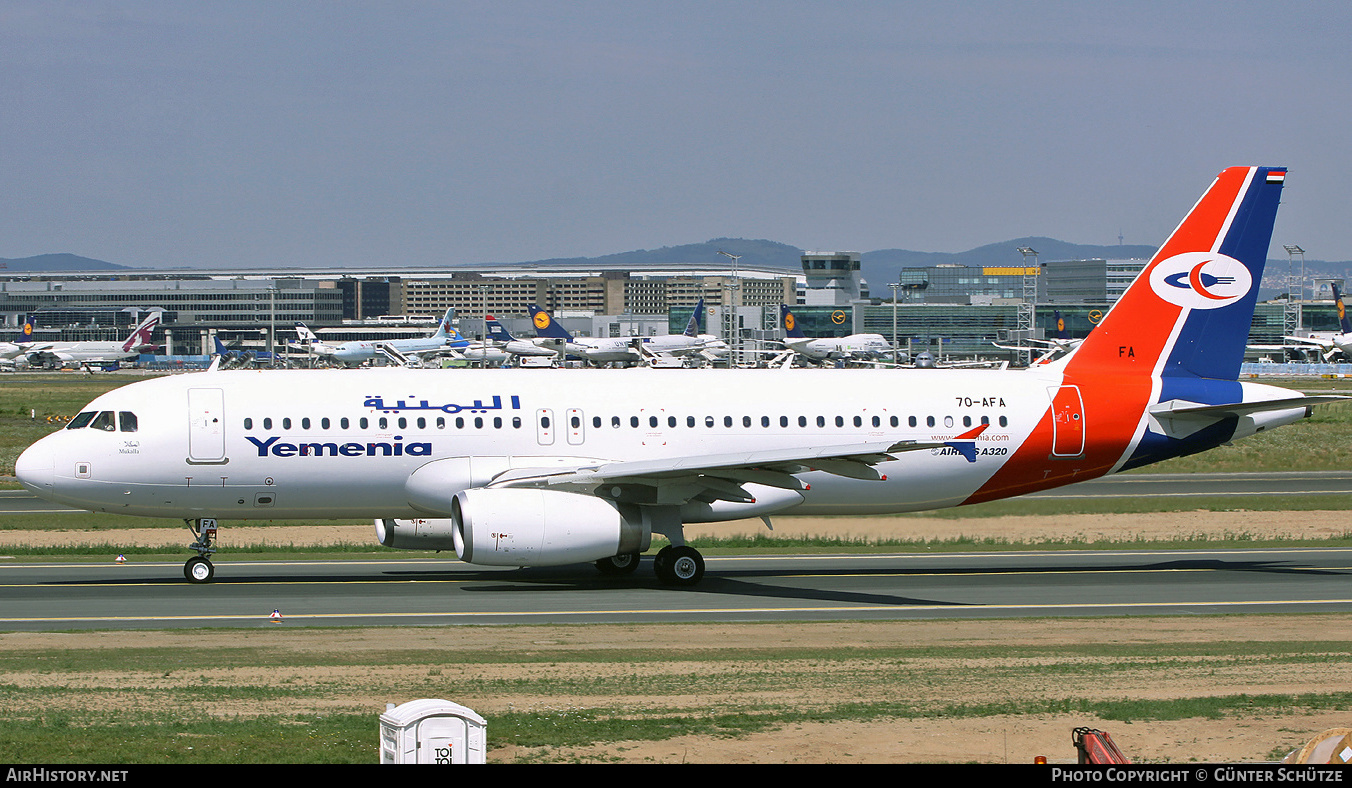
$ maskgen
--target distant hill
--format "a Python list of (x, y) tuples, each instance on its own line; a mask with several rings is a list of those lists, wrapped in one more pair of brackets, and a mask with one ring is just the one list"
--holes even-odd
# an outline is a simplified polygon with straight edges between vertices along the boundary
[(986, 245), (965, 252), (951, 253), (918, 252), (898, 249), (880, 250), (863, 254), (861, 258), (861, 266), (865, 279), (873, 286), (881, 288), (887, 283), (896, 281), (898, 270), (904, 267), (919, 267), (946, 264), (957, 264), (975, 267), (1023, 265), (1024, 259), (1018, 248), (1030, 248), (1036, 251), (1038, 262), (1084, 259), (1119, 259), (1150, 258), (1155, 252), (1157, 247), (1145, 245), (1097, 245), (1075, 244), (1044, 237), (1025, 237)]
[[(861, 253), (861, 268), (865, 279), (873, 285), (895, 281), (899, 268), (948, 264), (959, 264), (978, 267), (1019, 265), (1024, 261), (1017, 248), (1030, 247), (1038, 251), (1038, 261), (1102, 258), (1106, 259), (1149, 258), (1155, 251), (1155, 247), (1143, 245), (1113, 246), (1075, 244), (1044, 237), (1026, 237), (987, 245), (963, 252), (951, 253), (888, 249)], [(778, 267), (793, 273), (800, 273), (802, 248), (772, 241), (729, 238), (717, 238), (703, 243), (664, 247), (653, 250), (637, 250), (590, 258), (560, 258), (532, 261), (530, 265), (579, 267), (589, 264), (621, 264), (637, 266), (659, 263), (728, 263), (719, 251), (740, 256), (739, 264)]]
[[(1016, 266), (1024, 262), (1019, 247), (1030, 247), (1038, 252), (1038, 262), (1093, 258), (1114, 259), (1149, 258), (1157, 249), (1147, 245), (1098, 245), (1074, 244), (1046, 237), (1025, 237), (989, 244), (962, 252), (926, 252), (898, 249), (885, 249), (861, 253), (861, 269), (875, 297), (887, 297), (886, 283), (895, 281), (900, 268), (953, 264), (977, 267), (996, 266)], [(719, 251), (739, 256), (739, 265), (781, 268), (793, 274), (801, 273), (801, 247), (767, 240), (723, 237), (700, 243), (636, 250), (589, 258), (556, 258), (520, 263), (527, 265), (570, 267), (584, 267), (590, 264), (626, 265), (637, 267), (660, 263), (731, 264)], [(49, 273), (126, 270), (132, 267), (66, 253), (17, 258), (0, 258), (0, 273)], [(1301, 261), (1270, 257), (1263, 280), (1264, 293), (1285, 290), (1288, 277), (1300, 277)], [(1304, 265), (1307, 282), (1337, 278), (1352, 281), (1352, 262), (1306, 261)], [(489, 269), (498, 264), (483, 262), (455, 267)]]
[[(589, 258), (555, 258), (524, 263), (531, 265), (568, 267), (581, 267), (591, 264), (615, 264), (639, 266), (663, 263), (702, 263), (723, 265), (732, 262), (718, 252), (739, 256), (739, 265), (748, 265), (778, 267), (800, 271), (802, 250), (798, 247), (766, 240), (755, 240), (728, 238), (718, 238), (702, 243), (630, 251)], [(467, 264), (459, 267), (475, 267), (483, 264)]]
[[(895, 282), (897, 272), (901, 267), (938, 265), (949, 263), (973, 266), (1008, 266), (1021, 264), (1023, 259), (1018, 247), (1031, 247), (1039, 252), (1039, 261), (1098, 258), (1113, 259), (1148, 257), (1154, 253), (1155, 247), (1142, 245), (1110, 246), (1074, 244), (1043, 237), (1029, 237), (991, 244), (964, 252), (950, 253), (888, 249), (861, 253), (861, 268), (865, 279), (872, 283)], [(702, 243), (630, 251), (589, 258), (559, 258), (531, 261), (525, 264), (542, 266), (581, 267), (590, 264), (615, 264), (639, 266), (660, 263), (729, 263), (719, 251), (740, 256), (739, 264), (784, 268), (791, 273), (800, 273), (803, 248), (773, 241), (732, 238), (718, 238)]]
[(129, 267), (67, 253), (56, 253), (39, 255), (23, 258), (0, 258), (0, 271), (41, 273), (58, 272), (102, 271), (128, 268)]

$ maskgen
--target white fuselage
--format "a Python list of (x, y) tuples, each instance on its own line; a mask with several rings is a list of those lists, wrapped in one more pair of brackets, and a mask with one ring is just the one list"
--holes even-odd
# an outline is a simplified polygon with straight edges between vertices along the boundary
[(138, 346), (128, 350), (123, 348), (123, 343), (108, 341), (87, 341), (85, 342), (57, 342), (43, 344), (33, 350), (33, 360), (40, 361), (51, 358), (62, 362), (74, 361), (81, 362), (110, 362), (135, 358), (140, 354), (141, 350)]
[[(106, 429), (68, 428), (43, 439), (23, 453), (15, 467), (26, 487), (51, 500), (94, 511), (183, 518), (387, 518), (447, 516), (423, 496), (414, 508), (406, 485), (415, 470), (435, 460), (466, 457), (479, 464), (475, 486), (504, 470), (615, 461), (673, 461), (673, 469), (702, 457), (795, 448), (948, 440), (985, 422), (973, 462), (943, 448), (903, 452), (877, 466), (881, 482), (804, 470), (802, 501), (786, 511), (802, 514), (867, 514), (942, 508), (964, 503), (1015, 455), (1046, 415), (1062, 379), (1061, 367), (1052, 365), (1018, 372), (979, 370), (408, 370), (215, 371), (154, 379), (121, 387), (94, 400), (83, 413), (110, 414)], [(1108, 446), (1109, 459), (1086, 463), (1082, 457), (1105, 454), (1094, 413), (1086, 410), (1066, 450), (1067, 437), (1039, 431), (1025, 474), (1047, 488), (1113, 471), (1134, 446)], [(1290, 392), (1243, 383), (1246, 399), (1270, 399)], [(1261, 424), (1265, 427), (1300, 419), (1305, 410), (1299, 407)], [(111, 414), (132, 414), (135, 432), (113, 427)], [(1111, 414), (1132, 424), (1145, 425), (1143, 414)], [(989, 494), (1000, 497), (1028, 491), (1027, 485)], [(1252, 434), (1257, 422), (1233, 435)], [(458, 490), (446, 489), (446, 506)]]
[(413, 338), (385, 341), (387, 342), (365, 341), (353, 341), (334, 346), (329, 354), (333, 358), (346, 364), (358, 364), (372, 360), (379, 355), (378, 346), (383, 344), (405, 355), (433, 353), (446, 350), (450, 347), (449, 340), (445, 338)]
[(659, 355), (679, 355), (698, 351), (704, 344), (702, 338), (679, 334), (669, 334), (644, 337), (575, 338), (566, 344), (567, 352), (596, 363), (633, 363), (643, 360), (643, 354), (635, 345), (641, 345), (646, 352)]
[(839, 338), (799, 339), (786, 339), (784, 343), (797, 352), (817, 360), (848, 357), (880, 358), (892, 353), (892, 346), (879, 334), (857, 334)]
[(990, 420), (976, 463), (926, 450), (906, 454), (879, 467), (889, 478), (881, 483), (808, 472), (802, 513), (857, 513), (903, 511), (955, 505), (965, 499), (999, 467), (1047, 409), (1052, 378), (1037, 375), (993, 377), (986, 371), (806, 370), (580, 370), (388, 370), (219, 371), (151, 380), (116, 389), (92, 402), (85, 411), (135, 413), (136, 432), (67, 429), (47, 437), (25, 452), (24, 468), (51, 482), (46, 497), (91, 510), (166, 517), (275, 518), (428, 516), (410, 506), (404, 483), (422, 464), (445, 457), (506, 457), (515, 468), (540, 465), (544, 457), (645, 460), (804, 446), (824, 446), (952, 437), (986, 416)]

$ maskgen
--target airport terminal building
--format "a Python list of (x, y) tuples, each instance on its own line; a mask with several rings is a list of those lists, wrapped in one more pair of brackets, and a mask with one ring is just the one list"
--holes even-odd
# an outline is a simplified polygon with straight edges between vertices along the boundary
[[(927, 351), (937, 357), (1018, 359), (995, 344), (1014, 344), (1023, 335), (1052, 336), (1058, 313), (1075, 337), (1084, 337), (1145, 264), (1144, 260), (1073, 260), (1004, 267), (949, 265), (901, 268), (896, 281), (873, 289), (886, 297), (873, 297), (862, 275), (858, 252), (803, 252), (801, 273), (766, 267), (692, 264), (583, 266), (567, 268), (529, 264), (482, 269), (408, 269), (110, 271), (50, 274), (0, 272), (0, 339), (17, 339), (20, 318), (34, 316), (38, 338), (61, 341), (122, 339), (145, 310), (162, 310), (164, 354), (207, 353), (213, 334), (239, 346), (263, 349), (272, 335), (279, 344), (295, 338), (295, 322), (306, 323), (327, 342), (392, 339), (426, 335), (447, 309), (454, 310), (461, 334), (482, 336), (484, 314), (496, 315), (515, 335), (532, 336), (527, 307), (535, 303), (554, 314), (570, 331), (583, 336), (630, 336), (681, 332), (698, 300), (705, 299), (704, 332), (726, 337), (734, 330), (745, 344), (780, 339), (779, 304), (792, 304), (800, 326), (808, 336), (843, 336), (854, 333), (879, 333), (909, 354)], [(1276, 345), (1291, 326), (1291, 310), (1281, 302), (1257, 305), (1250, 344)], [(1308, 330), (1334, 330), (1337, 318), (1330, 302), (1304, 303), (1299, 324)], [(1036, 300), (1030, 316), (1024, 295), (1034, 293)]]

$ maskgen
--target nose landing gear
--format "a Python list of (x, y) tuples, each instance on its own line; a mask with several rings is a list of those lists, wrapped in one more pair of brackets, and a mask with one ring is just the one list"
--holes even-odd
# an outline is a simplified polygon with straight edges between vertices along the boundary
[(217, 521), (213, 518), (201, 518), (196, 520), (184, 519), (187, 525), (196, 538), (188, 548), (197, 551), (198, 555), (188, 560), (184, 567), (184, 576), (189, 582), (198, 584), (211, 582), (214, 576), (214, 567), (208, 557), (216, 551), (214, 544), (217, 528)]

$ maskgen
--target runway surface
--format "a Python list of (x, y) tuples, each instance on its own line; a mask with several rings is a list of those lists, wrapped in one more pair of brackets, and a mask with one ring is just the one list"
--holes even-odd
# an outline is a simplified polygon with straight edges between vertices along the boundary
[[(542, 623), (869, 619), (1352, 611), (1352, 550), (1296, 549), (1166, 552), (1041, 552), (935, 555), (887, 555), (707, 556), (706, 580), (695, 589), (673, 589), (656, 583), (648, 557), (631, 577), (605, 578), (589, 565), (551, 568), (499, 569), (470, 566), (448, 557), (431, 559), (413, 555), (361, 561), (251, 561), (222, 553), (213, 584), (191, 586), (182, 579), (182, 562), (111, 564), (50, 564), (0, 563), (0, 630), (278, 626), (269, 614), (279, 610), (283, 622), (319, 626)], [(1158, 497), (1352, 494), (1352, 471), (1305, 473), (1202, 474), (1141, 474), (1110, 477), (1042, 493), (1036, 497)], [(72, 511), (17, 490), (0, 492), (0, 514)]]
[(920, 619), (925, 618), (1168, 615), (1331, 612), (1352, 612), (1352, 549), (1295, 549), (1147, 552), (1033, 552), (942, 555), (828, 555), (708, 557), (706, 579), (695, 589), (671, 589), (656, 582), (648, 558), (633, 576), (607, 579), (590, 566), (492, 570), (443, 559), (398, 558), (375, 561), (218, 561), (215, 583), (187, 585), (179, 563), (0, 565), (0, 629), (26, 631), (200, 627), (431, 625), (552, 623)]

